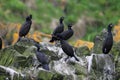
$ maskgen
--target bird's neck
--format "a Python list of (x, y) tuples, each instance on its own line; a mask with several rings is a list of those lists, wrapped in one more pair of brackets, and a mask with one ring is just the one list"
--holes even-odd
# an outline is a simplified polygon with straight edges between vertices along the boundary
[(108, 29), (108, 33), (112, 33), (111, 30)]
[(60, 24), (63, 24), (63, 22), (64, 21), (60, 20)]
[(39, 48), (37, 48), (37, 51), (39, 51)]
[(70, 30), (73, 28), (69, 27), (67, 28)]
[(60, 41), (61, 45), (63, 42), (63, 40), (61, 38)]
[(110, 31), (108, 31), (108, 35), (112, 35), (112, 32)]
[(32, 20), (28, 20), (26, 19), (27, 22), (30, 22)]

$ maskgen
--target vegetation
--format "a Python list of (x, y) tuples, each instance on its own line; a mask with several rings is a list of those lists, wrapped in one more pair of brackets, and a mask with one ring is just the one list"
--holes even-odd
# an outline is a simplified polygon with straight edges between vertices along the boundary
[[(50, 33), (53, 31), (50, 29), (50, 24), (52, 19), (54, 18), (58, 19), (59, 17), (63, 15), (66, 17), (65, 21), (66, 25), (69, 21), (70, 22), (76, 23), (81, 17), (81, 16), (85, 16), (89, 18), (91, 18), (96, 22), (85, 25), (87, 26), (87, 33), (83, 38), (84, 40), (93, 41), (94, 36), (104, 28), (106, 28), (108, 24), (112, 22), (112, 23), (116, 24), (119, 19), (120, 15), (119, 16), (120, 11), (119, 9), (120, 5), (120, 1), (118, 0), (108, 0), (110, 1), (104, 0), (68, 0), (56, 0), (58, 1), (50, 0), (35, 0), (35, 3), (31, 3), (32, 5), (32, 7), (31, 7), (26, 4), (31, 2), (24, 2), (28, 0), (24, 0), (24, 1), (21, 0), (0, 0), (0, 19), (2, 22), (9, 23), (23, 23), (24, 17), (30, 14), (34, 15), (33, 19), (36, 24), (40, 26), (40, 29), (38, 29), (42, 32), (51, 34)], [(29, 1), (33, 1), (31, 0), (29, 0)]]

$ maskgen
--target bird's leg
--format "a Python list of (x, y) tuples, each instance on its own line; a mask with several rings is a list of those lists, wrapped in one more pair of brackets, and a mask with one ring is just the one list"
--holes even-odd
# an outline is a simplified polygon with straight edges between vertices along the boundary
[(65, 57), (65, 63), (66, 61), (69, 57), (68, 55), (66, 59)]
[(33, 67), (35, 67), (37, 63), (37, 59), (34, 58), (32, 59)]
[(105, 49), (105, 53), (107, 51), (106, 47)]
[(28, 43), (30, 41), (28, 37), (24, 36), (25, 39)]
[(57, 47), (61, 46), (59, 41), (56, 41), (55, 44), (56, 48)]
[(41, 62), (36, 68), (38, 69), (38, 68), (42, 66)]

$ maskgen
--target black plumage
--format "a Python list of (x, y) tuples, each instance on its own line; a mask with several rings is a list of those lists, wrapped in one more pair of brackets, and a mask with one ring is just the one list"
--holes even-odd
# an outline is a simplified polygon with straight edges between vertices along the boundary
[(52, 34), (52, 38), (51, 38), (50, 42), (55, 42), (53, 41), (57, 40), (56, 34), (57, 35), (59, 33), (60, 33), (64, 31), (64, 24), (63, 23), (64, 17), (62, 17), (64, 16), (60, 17), (59, 21), (59, 25), (55, 28)]
[(69, 56), (67, 57), (71, 56), (69, 57), (73, 57), (78, 61), (80, 60), (74, 55), (74, 51), (71, 45), (66, 42), (66, 41), (61, 39), (60, 41), (62, 50)]
[(36, 56), (38, 60), (38, 61), (42, 64), (38, 65), (39, 66), (37, 67), (42, 66), (43, 69), (48, 70), (49, 70), (49, 62), (48, 58), (45, 54), (40, 51), (40, 48), (39, 43), (36, 43), (35, 46), (37, 47)]
[(28, 33), (31, 27), (32, 22), (31, 18), (32, 20), (32, 15), (30, 15), (26, 17), (26, 21), (25, 22), (21, 27), (19, 33), (19, 38), (23, 37), (24, 36), (25, 37)]
[(63, 40), (67, 40), (71, 37), (73, 36), (74, 32), (71, 27), (72, 27), (72, 24), (68, 24), (68, 30), (64, 31), (61, 33), (57, 34), (57, 37), (62, 39)]
[(0, 36), (0, 51), (2, 48), (2, 38)]
[(102, 51), (104, 54), (108, 54), (112, 47), (113, 43), (113, 36), (111, 31), (113, 26), (115, 26), (113, 24), (109, 24), (108, 27), (108, 32), (103, 44)]

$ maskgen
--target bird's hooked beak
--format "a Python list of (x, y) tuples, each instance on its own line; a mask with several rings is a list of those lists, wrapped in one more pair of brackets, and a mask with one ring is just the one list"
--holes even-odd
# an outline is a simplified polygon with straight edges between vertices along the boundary
[(67, 25), (69, 26), (67, 27), (72, 27), (74, 25), (71, 23)]
[(114, 24), (110, 23), (109, 26), (110, 28), (114, 27)]
[(30, 13), (29, 18), (32, 19), (32, 15)]
[(60, 20), (64, 20), (64, 19), (63, 15), (60, 19)]
[(108, 31), (111, 31), (113, 28), (114, 26), (111, 22), (108, 26)]

